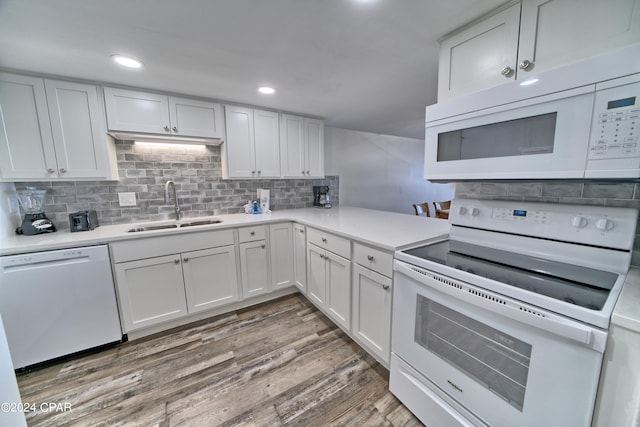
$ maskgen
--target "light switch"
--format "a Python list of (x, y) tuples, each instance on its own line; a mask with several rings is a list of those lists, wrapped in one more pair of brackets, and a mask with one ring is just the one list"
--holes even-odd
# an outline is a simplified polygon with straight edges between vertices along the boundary
[(136, 199), (135, 192), (127, 192), (123, 193), (118, 193), (119, 205), (122, 206), (135, 206), (136, 204)]

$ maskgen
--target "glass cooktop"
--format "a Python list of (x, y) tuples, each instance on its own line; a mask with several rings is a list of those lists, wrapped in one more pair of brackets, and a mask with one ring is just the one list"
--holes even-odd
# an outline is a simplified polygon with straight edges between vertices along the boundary
[(619, 275), (613, 273), (549, 260), (485, 247), (452, 240), (448, 240), (429, 245), (403, 251), (404, 253), (483, 277), (593, 310), (602, 310), (609, 294)]

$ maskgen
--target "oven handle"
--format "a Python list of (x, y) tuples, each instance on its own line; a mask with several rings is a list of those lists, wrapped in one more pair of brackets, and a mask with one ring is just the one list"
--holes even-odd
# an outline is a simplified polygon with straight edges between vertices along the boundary
[[(587, 346), (603, 354), (606, 344), (606, 332), (564, 318), (555, 314), (484, 289), (470, 285), (465, 282), (448, 278), (433, 272), (396, 260), (394, 269), (399, 272), (423, 285), (494, 313), (543, 330), (558, 336), (566, 338)], [(393, 287), (398, 290), (398, 285)]]

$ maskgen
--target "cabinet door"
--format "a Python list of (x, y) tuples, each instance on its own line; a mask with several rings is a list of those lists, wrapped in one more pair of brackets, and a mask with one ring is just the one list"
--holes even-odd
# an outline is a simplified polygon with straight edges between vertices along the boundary
[(138, 132), (161, 134), (170, 134), (170, 126), (168, 97), (164, 95), (121, 89), (104, 87), (104, 91), (108, 130), (113, 131)]
[(260, 110), (254, 110), (253, 114), (255, 147), (255, 165), (258, 177), (269, 178), (276, 178), (280, 176), (279, 127), (278, 113)]
[(523, 0), (518, 59), (519, 66), (525, 59), (533, 63), (525, 70), (518, 68), (518, 79), (526, 78), (530, 71), (540, 72), (640, 41), (640, 0), (621, 0), (613, 2), (598, 0)]
[(240, 244), (241, 269), (242, 279), (243, 298), (248, 298), (270, 292), (270, 279), (268, 267), (268, 253), (265, 240), (257, 241)]
[(280, 133), (280, 148), (282, 175), (284, 178), (301, 177), (306, 177), (306, 170), (307, 166), (304, 145), (304, 118), (297, 116), (284, 114), (281, 116)]
[[(516, 4), (442, 41), (440, 50), (438, 92), (438, 102), (468, 93), (507, 82), (515, 78), (520, 12), (520, 4)], [(500, 73), (507, 67), (511, 70), (506, 76)]]
[(189, 252), (181, 254), (183, 269), (187, 302), (189, 314), (224, 305), (239, 300), (239, 289), (237, 277), (235, 245)]
[(305, 118), (304, 120), (305, 140), (305, 146), (306, 176), (316, 178), (324, 178), (324, 122), (321, 120)]
[(358, 265), (354, 265), (352, 286), (353, 312), (352, 332), (368, 350), (385, 362), (389, 363), (390, 349), (391, 303), (391, 292), (392, 280)]
[(293, 228), (291, 223), (285, 223), (283, 224), (275, 224), (270, 226), (270, 232), (271, 272), (271, 277), (272, 289), (288, 287), (294, 285), (294, 265), (293, 232)]
[(187, 309), (180, 255), (172, 255), (115, 264), (115, 268), (121, 313), (123, 320), (125, 332), (134, 330), (182, 317), (187, 314)]
[(44, 83), (41, 79), (4, 73), (0, 73), (0, 169), (3, 179), (49, 179), (57, 174), (57, 167), (46, 98)]
[(224, 138), (224, 127), (222, 109), (220, 104), (198, 100), (174, 97), (169, 97), (169, 109), (171, 128), (171, 134), (194, 137), (213, 138)]
[(307, 297), (320, 306), (324, 306), (326, 298), (326, 282), (325, 251), (311, 244), (307, 244), (307, 277), (308, 290)]
[(351, 318), (351, 263), (350, 261), (330, 252), (326, 252), (326, 288), (327, 292), (326, 299), (326, 308), (328, 313), (337, 323), (345, 328), (345, 330), (349, 330)]
[(293, 264), (294, 268), (294, 285), (299, 288), (300, 292), (306, 295), (307, 289), (307, 282), (306, 277), (307, 273), (306, 260), (306, 236), (305, 227), (300, 224), (294, 224), (293, 227), (294, 262)]
[(228, 175), (231, 178), (237, 178), (256, 177), (255, 150), (253, 110), (247, 108), (232, 106), (225, 106), (226, 139), (224, 143)]
[(96, 86), (61, 81), (45, 80), (46, 91), (58, 169), (57, 174), (58, 178), (107, 178), (109, 174), (109, 158), (107, 148), (106, 132), (103, 126), (102, 112), (99, 106)]

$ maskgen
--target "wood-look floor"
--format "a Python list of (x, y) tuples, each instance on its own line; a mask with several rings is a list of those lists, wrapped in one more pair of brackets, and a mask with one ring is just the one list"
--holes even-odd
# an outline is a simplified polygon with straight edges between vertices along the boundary
[(423, 425), (388, 391), (388, 372), (298, 293), (268, 303), (223, 315), (139, 340), (124, 343), (100, 352), (79, 357), (17, 375), (23, 402), (40, 404), (51, 402), (70, 404), (70, 411), (27, 412), (27, 421), (30, 426), (94, 425), (141, 426), (349, 426), (419, 426)]

